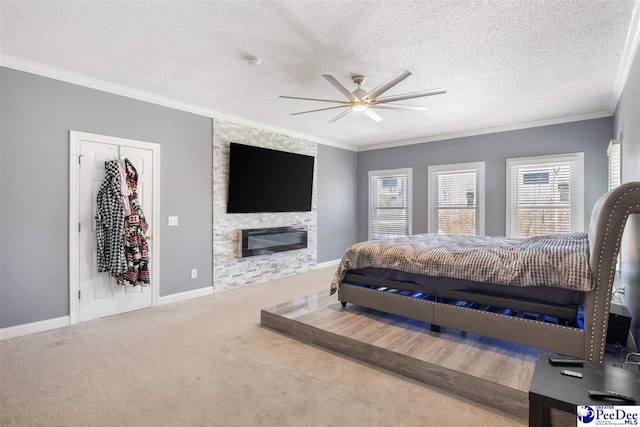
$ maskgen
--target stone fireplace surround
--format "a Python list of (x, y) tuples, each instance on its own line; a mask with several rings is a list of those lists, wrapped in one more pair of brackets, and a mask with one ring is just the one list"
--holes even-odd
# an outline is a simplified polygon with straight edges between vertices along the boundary
[[(308, 271), (315, 270), (317, 259), (317, 144), (313, 142), (225, 121), (214, 118), (213, 123), (213, 284), (215, 292), (231, 289)], [(226, 213), (229, 164), (229, 142), (233, 142), (312, 156), (316, 159), (314, 173), (311, 211), (305, 212), (230, 214)], [(307, 226), (307, 248), (284, 252), (238, 258), (238, 248), (241, 243), (241, 230), (248, 229), (291, 226)]]

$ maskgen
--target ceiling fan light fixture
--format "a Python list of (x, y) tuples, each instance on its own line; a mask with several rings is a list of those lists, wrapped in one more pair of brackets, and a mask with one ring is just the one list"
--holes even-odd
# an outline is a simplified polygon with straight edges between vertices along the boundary
[(357, 112), (362, 112), (367, 110), (368, 109), (368, 105), (365, 103), (354, 103), (352, 106), (352, 111)]
[(327, 74), (321, 76), (348, 99), (345, 101), (327, 99), (296, 97), (290, 96), (281, 96), (281, 98), (315, 101), (341, 104), (338, 106), (299, 112), (290, 115), (297, 115), (342, 108), (343, 112), (329, 121), (329, 123), (333, 123), (353, 111), (362, 113), (377, 123), (384, 119), (376, 113), (376, 109), (404, 110), (413, 111), (424, 111), (428, 108), (418, 106), (399, 104), (393, 103), (396, 101), (418, 98), (446, 93), (446, 89), (435, 89), (389, 96), (380, 97), (387, 91), (411, 75), (409, 71), (403, 70), (374, 89), (368, 92), (364, 90), (360, 87), (366, 78), (361, 75), (353, 75), (352, 80), (357, 86), (356, 90), (350, 91), (331, 75)]

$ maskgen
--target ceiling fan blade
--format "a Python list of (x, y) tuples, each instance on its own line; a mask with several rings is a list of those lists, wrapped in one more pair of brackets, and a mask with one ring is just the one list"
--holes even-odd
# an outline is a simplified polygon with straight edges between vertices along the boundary
[(391, 88), (399, 83), (403, 80), (411, 75), (410, 71), (403, 70), (368, 93), (365, 97), (369, 99), (374, 99), (378, 96), (387, 91)]
[(332, 76), (327, 74), (323, 74), (322, 76), (332, 85), (347, 97), (350, 101), (356, 100), (354, 101), (359, 101), (359, 99), (354, 95), (345, 87)]
[(365, 114), (374, 121), (376, 122), (380, 122), (384, 119), (380, 116), (374, 111), (370, 109), (368, 109), (364, 111)]
[(428, 90), (410, 93), (391, 96), (380, 98), (375, 99), (376, 104), (386, 103), (396, 101), (416, 98), (435, 95), (446, 93), (446, 89), (431, 89), (433, 90)]
[(422, 111), (428, 110), (428, 107), (418, 106), (407, 105), (399, 104), (395, 104), (385, 103), (383, 104), (375, 104), (369, 105), (369, 108), (391, 109), (396, 110)]
[(348, 104), (348, 102), (344, 101), (331, 100), (314, 98), (299, 97), (287, 96), (280, 96), (278, 97), (287, 99), (306, 100), (313, 101), (326, 102), (333, 103)]
[(294, 113), (289, 114), (292, 115), (296, 115), (305, 114), (309, 113), (322, 111), (336, 109), (340, 108), (344, 108), (346, 107), (342, 105), (340, 106), (331, 107), (325, 108), (312, 110)]
[(336, 121), (343, 117), (352, 111), (351, 108), (348, 108), (337, 116), (330, 120), (329, 123), (335, 122)]

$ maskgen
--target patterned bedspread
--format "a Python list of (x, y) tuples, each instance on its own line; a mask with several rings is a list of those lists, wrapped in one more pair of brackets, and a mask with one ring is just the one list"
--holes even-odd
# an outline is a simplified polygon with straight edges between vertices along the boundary
[(346, 250), (331, 285), (331, 294), (336, 292), (347, 271), (369, 267), (392, 269), (435, 277), (443, 277), (513, 286), (544, 286), (564, 288), (585, 292), (593, 289), (594, 285), (589, 264), (589, 246), (587, 233), (572, 233), (541, 236), (521, 239), (515, 238), (425, 234), (393, 239), (365, 242), (353, 245)]

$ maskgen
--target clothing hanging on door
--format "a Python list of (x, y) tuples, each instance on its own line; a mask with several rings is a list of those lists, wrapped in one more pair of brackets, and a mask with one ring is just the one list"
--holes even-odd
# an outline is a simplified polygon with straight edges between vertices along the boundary
[(120, 191), (123, 207), (125, 217), (132, 214), (129, 199), (132, 193), (131, 189), (127, 181), (126, 172), (125, 173), (126, 168), (123, 160), (119, 160), (118, 165), (120, 180)]
[(97, 197), (96, 227), (98, 272), (108, 272), (110, 276), (115, 277), (119, 285), (140, 286), (150, 286), (148, 245), (145, 236), (148, 226), (137, 196), (137, 188), (138, 174), (134, 166), (128, 159), (105, 162), (106, 175)]
[[(150, 282), (148, 244), (145, 237), (148, 226), (140, 205), (137, 193), (138, 174), (132, 163), (126, 158), (124, 162), (126, 182), (129, 191), (128, 202), (129, 215), (125, 215), (124, 240), (124, 247), (127, 263), (127, 272), (118, 280), (118, 284), (134, 286), (138, 284), (142, 286), (149, 286)], [(125, 203), (125, 209), (128, 209)]]
[(97, 244), (97, 266), (98, 272), (106, 272), (115, 277), (120, 276), (127, 271), (127, 262), (124, 249), (124, 213), (121, 195), (121, 184), (118, 160), (105, 162), (106, 175), (97, 195), (96, 228)]

